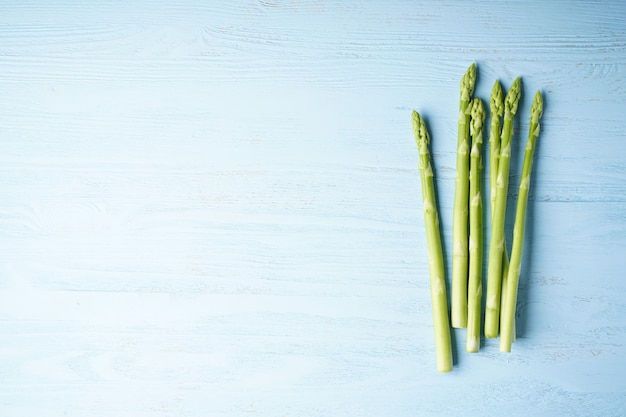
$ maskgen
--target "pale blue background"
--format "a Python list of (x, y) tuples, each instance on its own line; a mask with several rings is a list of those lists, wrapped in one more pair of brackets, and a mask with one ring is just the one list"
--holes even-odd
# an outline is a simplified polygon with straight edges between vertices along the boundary
[[(618, 416), (626, 414), (626, 295), (626, 122), (626, 15), (622, 1), (441, 1), (88, 1), (1, 1), (0, 6), (0, 416), (392, 416), (485, 415)], [(542, 89), (546, 104), (529, 205), (527, 237), (519, 296), (518, 340), (511, 354), (500, 354), (496, 340), (485, 341), (479, 354), (464, 353), (464, 330), (455, 331), (455, 369), (445, 376), (435, 372), (426, 254), (416, 152), (410, 126), (410, 110), (416, 108), (427, 118), (431, 132), (445, 245), (449, 248), (454, 175), (458, 82), (471, 61), (479, 66), (476, 95), (486, 99), (496, 77), (508, 88), (514, 77), (522, 74), (524, 90), (514, 151), (511, 197), (515, 196), (531, 96)]]

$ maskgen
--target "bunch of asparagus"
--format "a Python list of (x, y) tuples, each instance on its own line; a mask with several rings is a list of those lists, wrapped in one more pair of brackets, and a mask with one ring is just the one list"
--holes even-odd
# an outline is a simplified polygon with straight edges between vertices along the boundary
[[(519, 187), (510, 262), (506, 251), (505, 222), (508, 191), (513, 125), (521, 94), (521, 79), (517, 77), (504, 98), (501, 84), (496, 80), (491, 93), (490, 106), (491, 119), (489, 128), (490, 202), (491, 228), (488, 256), (487, 291), (485, 305), (484, 336), (488, 338), (496, 338), (500, 332), (500, 351), (509, 352), (515, 336), (515, 311), (522, 254), (527, 204), (535, 145), (539, 134), (543, 105), (541, 93), (537, 92), (532, 103), (529, 130)], [(454, 195), (451, 306), (451, 326), (457, 328), (467, 328), (466, 352), (478, 352), (480, 345), (483, 268), (483, 193), (481, 189), (483, 127), (486, 117), (485, 106), (480, 98), (472, 97), (476, 80), (476, 66), (472, 63), (461, 80), (457, 146), (456, 178)], [(443, 255), (434, 185), (434, 179), (429, 150), (430, 139), (424, 122), (417, 112), (413, 111), (413, 129), (419, 152), (419, 162), (430, 270), (437, 368), (441, 373), (452, 370), (452, 361)]]

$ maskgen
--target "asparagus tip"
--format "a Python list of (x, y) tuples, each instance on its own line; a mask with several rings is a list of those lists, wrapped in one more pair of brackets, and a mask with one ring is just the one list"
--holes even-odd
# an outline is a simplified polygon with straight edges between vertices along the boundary
[(479, 135), (483, 127), (486, 116), (483, 103), (480, 98), (474, 98), (471, 103), (470, 116), (471, 114), (470, 127), (470, 134), (474, 140), (480, 140), (482, 135)]
[(427, 129), (424, 121), (416, 110), (412, 110), (412, 122), (414, 135), (417, 146), (419, 147), (423, 144), (428, 145), (429, 141), (429, 137)]
[(517, 77), (514, 81), (506, 95), (505, 102), (505, 114), (508, 113), (512, 116), (516, 114), (518, 106), (519, 101), (521, 96), (521, 77)]
[(499, 81), (500, 80), (496, 80), (492, 89), (490, 100), (490, 110), (491, 114), (498, 117), (502, 117), (504, 109), (503, 98), (503, 93), (501, 85)]
[(532, 106), (531, 107), (531, 123), (538, 123), (539, 119), (542, 117), (543, 109), (543, 102), (541, 92), (542, 91), (538, 90), (535, 95)]
[(461, 94), (461, 100), (464, 101), (469, 102), (470, 98), (473, 93), (475, 85), (476, 77), (476, 67), (475, 63), (472, 63), (465, 73), (461, 80), (461, 84), (460, 88)]

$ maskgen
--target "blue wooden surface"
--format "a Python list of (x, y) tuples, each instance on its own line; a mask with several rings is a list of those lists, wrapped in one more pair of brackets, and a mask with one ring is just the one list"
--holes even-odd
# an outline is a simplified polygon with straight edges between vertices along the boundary
[[(622, 1), (442, 1), (221, 1), (36, 1), (2, 1), (0, 13), (0, 416), (394, 416), (485, 415), (618, 416), (626, 414), (626, 279), (626, 122), (626, 15)], [(518, 308), (518, 339), (511, 354), (499, 353), (497, 340), (484, 340), (479, 354), (464, 353), (464, 330), (454, 331), (455, 371), (444, 375), (435, 372), (426, 252), (416, 153), (410, 126), (410, 110), (415, 108), (427, 118), (432, 136), (444, 241), (449, 248), (454, 175), (458, 82), (471, 61), (480, 68), (476, 95), (486, 99), (496, 77), (508, 88), (515, 75), (523, 76), (524, 91), (511, 169), (519, 173), (531, 94), (541, 88), (546, 104), (532, 185)], [(513, 173), (512, 198), (519, 178)]]

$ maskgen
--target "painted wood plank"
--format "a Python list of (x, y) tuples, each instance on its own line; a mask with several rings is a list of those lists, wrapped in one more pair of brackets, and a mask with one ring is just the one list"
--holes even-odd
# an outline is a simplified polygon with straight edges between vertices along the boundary
[[(530, 405), (541, 415), (618, 416), (626, 409), (626, 380), (619, 371), (626, 349), (624, 250), (626, 243), (626, 169), (623, 114), (626, 35), (621, 2), (431, 2), (247, 1), (225, 2), (99, 2), (62, 0), (0, 3), (0, 395), (1, 416), (233, 416), (473, 415), (488, 409), (494, 414), (527, 415)], [(454, 331), (455, 370), (448, 375), (436, 375), (416, 151), (410, 131), (410, 110), (416, 108), (426, 117), (431, 131), (444, 242), (449, 247), (453, 192), (458, 80), (471, 61), (480, 68), (476, 95), (486, 99), (496, 77), (506, 86), (522, 74), (525, 98), (542, 88), (546, 104), (530, 198), (529, 219), (518, 306), (518, 339), (511, 355), (500, 354), (496, 340), (484, 340), (480, 354), (464, 354), (464, 330)], [(528, 116), (529, 98), (522, 100), (513, 151), (510, 202), (514, 203)]]

